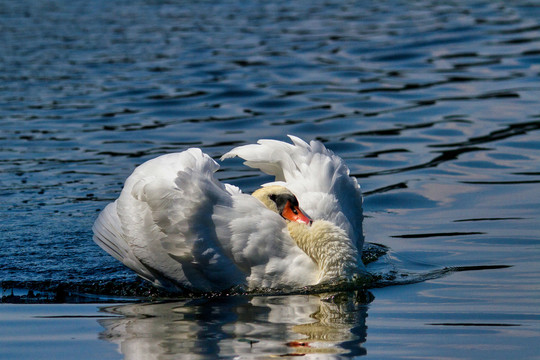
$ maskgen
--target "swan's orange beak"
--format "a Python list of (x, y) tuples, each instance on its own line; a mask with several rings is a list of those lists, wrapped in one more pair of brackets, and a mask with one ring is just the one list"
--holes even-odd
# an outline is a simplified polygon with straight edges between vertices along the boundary
[(311, 225), (312, 221), (309, 217), (302, 212), (298, 206), (293, 206), (289, 200), (283, 209), (283, 210), (281, 215), (285, 218), (291, 221), (307, 224), (305, 225)]

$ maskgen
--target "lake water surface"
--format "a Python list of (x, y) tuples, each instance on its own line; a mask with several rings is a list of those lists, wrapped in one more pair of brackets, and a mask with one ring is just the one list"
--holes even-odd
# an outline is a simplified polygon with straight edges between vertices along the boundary
[[(382, 279), (372, 289), (333, 294), (274, 296), (241, 296), (180, 300), (176, 302), (112, 304), (99, 308), (71, 308), (69, 315), (92, 322), (87, 357), (138, 359), (301, 356), (308, 358), (372, 357), (378, 359), (540, 359), (540, 35), (540, 5), (532, 1), (296, 1), (164, 1), (156, 0), (106, 1), (23, 1), (0, 2), (0, 248), (0, 276), (6, 296), (28, 282), (98, 290), (104, 284), (138, 284), (134, 275), (92, 243), (91, 226), (100, 210), (119, 195), (123, 182), (137, 164), (162, 154), (198, 146), (216, 159), (234, 146), (266, 138), (286, 140), (287, 134), (321, 141), (345, 160), (365, 191), (364, 226), (366, 242), (387, 247), (387, 253), (367, 268)], [(29, 325), (39, 320), (53, 332), (63, 326), (57, 317), (39, 318), (57, 310), (50, 304), (28, 318), (13, 316), (0, 320), (3, 333), (15, 328), (13, 335), (1, 341), (0, 357), (16, 354), (19, 359), (36, 356), (26, 345)], [(250, 191), (270, 179), (232, 159), (221, 164), (220, 179)], [(62, 342), (45, 348), (52, 358), (81, 358), (81, 353), (58, 353)], [(0, 313), (16, 314), (25, 305), (1, 304)]]

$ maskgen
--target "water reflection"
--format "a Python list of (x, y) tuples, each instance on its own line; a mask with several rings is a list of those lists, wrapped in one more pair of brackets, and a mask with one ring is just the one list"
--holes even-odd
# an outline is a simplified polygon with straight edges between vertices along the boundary
[(318, 354), (325, 358), (365, 355), (367, 351), (361, 346), (366, 340), (367, 303), (373, 298), (370, 292), (363, 292), (316, 295), (249, 297), (240, 296), (214, 299), (200, 299), (169, 302), (120, 305), (105, 308), (101, 311), (121, 316), (98, 321), (105, 329), (101, 334), (101, 338), (117, 344), (125, 359), (178, 359), (184, 355), (192, 359), (213, 358), (231, 356), (284, 356)]

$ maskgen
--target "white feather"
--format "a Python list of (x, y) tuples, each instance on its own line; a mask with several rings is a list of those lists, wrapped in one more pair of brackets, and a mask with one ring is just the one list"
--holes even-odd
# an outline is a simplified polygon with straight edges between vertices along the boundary
[[(156, 285), (174, 291), (188, 289), (207, 291), (223, 290), (240, 284), (252, 288), (267, 287), (296, 287), (316, 284), (322, 279), (321, 270), (310, 251), (300, 247), (292, 237), (286, 221), (278, 214), (270, 210), (254, 197), (244, 194), (235, 186), (220, 183), (213, 174), (220, 168), (215, 161), (198, 149), (190, 149), (183, 152), (160, 156), (139, 166), (126, 181), (119, 198), (103, 210), (93, 226), (95, 242), (111, 255)], [(363, 239), (361, 228), (361, 193), (355, 179), (350, 177), (347, 168), (341, 160), (317, 142), (306, 143), (292, 136), (293, 145), (273, 140), (260, 140), (259, 144), (239, 147), (226, 154), (223, 158), (239, 156), (245, 159), (247, 164), (273, 175), (297, 195), (301, 206), (317, 219), (324, 219), (343, 230), (345, 235), (332, 238), (339, 248), (339, 240), (347, 243), (342, 248), (351, 253), (361, 267), (359, 256)]]
[(323, 219), (331, 222), (346, 231), (350, 238), (354, 240), (357, 248), (361, 251), (364, 240), (362, 225), (363, 219), (362, 205), (363, 201), (360, 187), (356, 179), (350, 175), (350, 171), (342, 159), (326, 148), (321, 142), (313, 141), (309, 144), (294, 136), (289, 136), (294, 144), (273, 140), (259, 140), (257, 144), (246, 145), (238, 147), (223, 155), (222, 160), (237, 156), (245, 160), (245, 165), (259, 169), (267, 174), (275, 176), (275, 181), (287, 187), (296, 195), (303, 210), (314, 219)]

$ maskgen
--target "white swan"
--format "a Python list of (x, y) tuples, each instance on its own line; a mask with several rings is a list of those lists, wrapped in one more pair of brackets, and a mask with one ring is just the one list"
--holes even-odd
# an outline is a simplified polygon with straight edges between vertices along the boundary
[[(350, 280), (365, 270), (360, 256), (364, 240), (362, 229), (362, 196), (358, 183), (342, 160), (324, 147), (320, 142), (313, 141), (309, 144), (296, 137), (290, 136), (293, 144), (272, 140), (259, 140), (257, 144), (237, 147), (223, 156), (221, 160), (237, 156), (246, 160), (245, 164), (274, 176), (276, 182), (264, 186), (251, 195), (243, 194), (237, 187), (219, 182), (214, 175), (220, 165), (199, 149), (192, 148), (183, 152), (164, 155), (143, 163), (128, 178), (118, 199), (101, 212), (93, 227), (94, 241), (111, 255), (157, 286), (172, 290), (221, 291), (238, 285), (252, 288), (273, 288), (288, 289), (345, 279)], [(311, 217), (305, 216), (300, 207)]]

